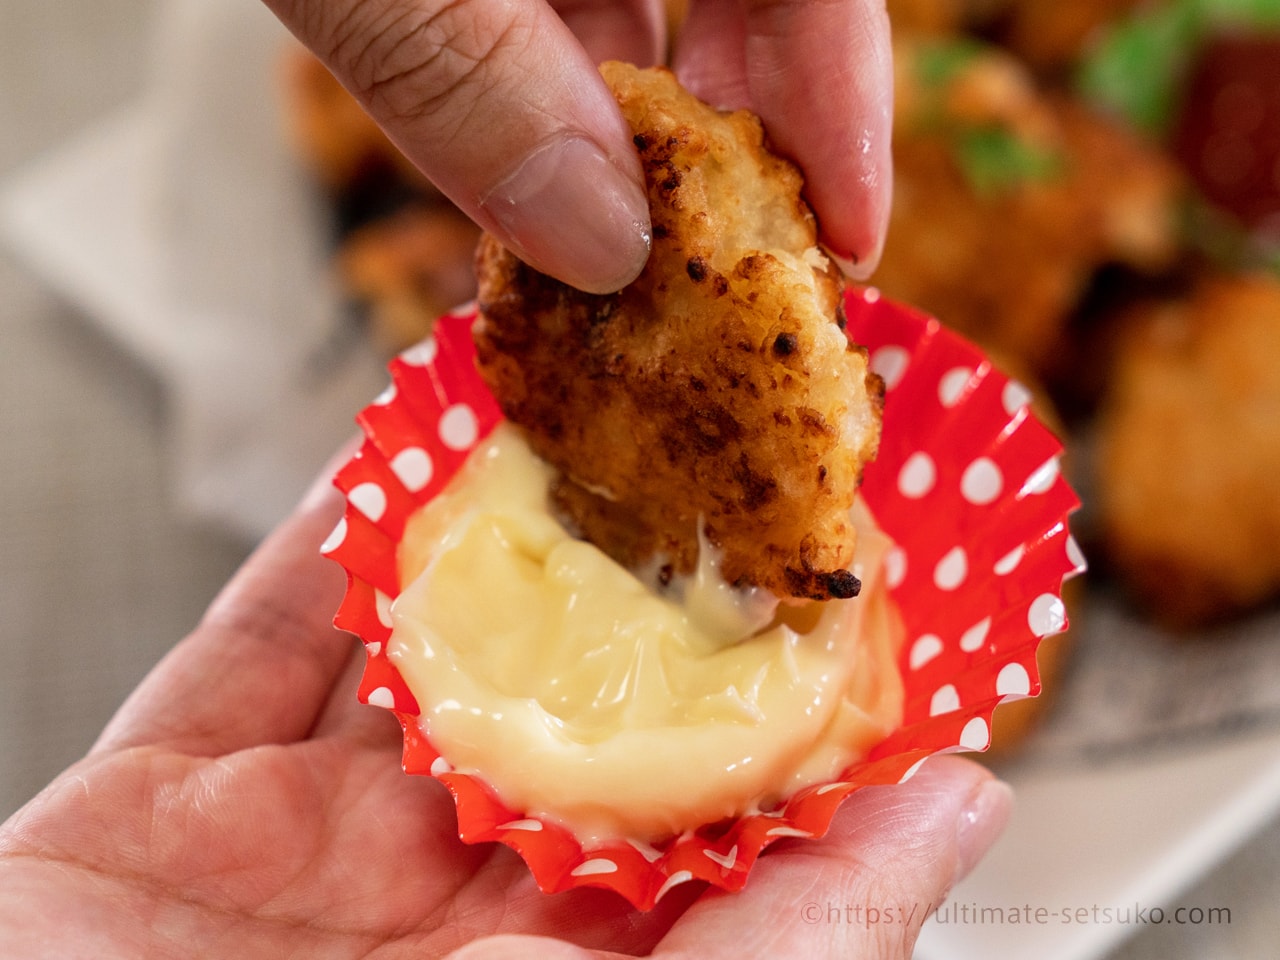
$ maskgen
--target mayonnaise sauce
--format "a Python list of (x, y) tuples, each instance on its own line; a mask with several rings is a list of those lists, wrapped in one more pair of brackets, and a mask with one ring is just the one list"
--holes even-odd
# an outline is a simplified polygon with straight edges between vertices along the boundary
[(387, 651), (422, 707), (420, 723), (436, 749), (455, 769), (481, 775), (509, 808), (563, 823), (584, 843), (622, 837), (651, 842), (711, 822), (769, 807), (805, 785), (835, 778), (901, 722), (903, 692), (895, 660), (902, 632), (878, 574), (887, 542), (861, 504), (854, 509), (860, 535), (854, 569), (864, 586), (857, 599), (795, 606), (730, 589), (715, 574), (714, 551), (704, 550), (701, 570), (668, 596), (659, 595), (593, 545), (570, 536), (550, 512), (547, 491), (553, 470), (534, 455), (514, 429), (503, 424), (476, 451), (448, 488), (411, 518), (399, 552), (401, 595), (392, 605), (393, 631)]

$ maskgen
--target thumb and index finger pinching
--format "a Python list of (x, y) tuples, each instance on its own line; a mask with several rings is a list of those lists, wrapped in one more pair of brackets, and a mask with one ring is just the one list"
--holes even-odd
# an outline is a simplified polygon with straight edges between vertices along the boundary
[(612, 292), (634, 279), (648, 258), (650, 223), (642, 172), (629, 129), (589, 54), (551, 6), (541, 0), (265, 0), (280, 19), (336, 75), (396, 144), (459, 208), (534, 267), (589, 292)]
[[(650, 221), (642, 171), (627, 125), (596, 67), (596, 58), (630, 56), (643, 66), (657, 58), (664, 42), (661, 7), (655, 0), (577, 0), (559, 13), (547, 0), (264, 0), (277, 16), (354, 94), (402, 152), (463, 211), (532, 266), (588, 292), (612, 292), (636, 278), (650, 250)], [(841, 136), (808, 137), (799, 128), (815, 115), (831, 128), (866, 127), (858, 104), (850, 116), (796, 112), (793, 84), (777, 94), (760, 85), (779, 104), (753, 104), (785, 142), (797, 144), (819, 220), (839, 254), (874, 260), (882, 236), (887, 170), (879, 183), (866, 171), (867, 160)], [(843, 43), (840, 50), (856, 56), (858, 43)], [(849, 30), (855, 39), (868, 31)]]

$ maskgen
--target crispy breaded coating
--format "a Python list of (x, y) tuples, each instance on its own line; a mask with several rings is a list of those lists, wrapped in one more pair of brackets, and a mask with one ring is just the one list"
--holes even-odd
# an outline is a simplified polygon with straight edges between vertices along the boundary
[(1148, 303), (1127, 318), (1132, 325), (1120, 341), (1116, 367), (1098, 425), (1098, 501), (1106, 544), (1125, 581), (1158, 619), (1176, 626), (1189, 626), (1237, 613), (1280, 593), (1280, 355), (1280, 282), (1268, 275), (1214, 277), (1200, 282), (1188, 297)]
[(882, 386), (843, 331), (840, 272), (818, 251), (815, 218), (801, 198), (802, 179), (796, 167), (767, 150), (760, 121), (746, 111), (720, 114), (681, 89), (671, 72), (613, 63), (601, 68), (631, 126), (645, 170), (653, 224), (653, 252), (641, 277), (615, 295), (588, 295), (538, 273), (486, 236), (478, 253), (480, 321), (476, 333), (480, 366), (508, 418), (525, 429), (536, 452), (562, 472), (555, 496), (562, 513), (584, 535), (631, 569), (654, 564), (660, 579), (695, 568), (700, 531), (721, 556), (721, 573), (730, 584), (762, 586), (782, 597), (823, 599), (852, 596), (859, 584), (849, 569), (855, 536), (848, 514), (865, 464), (878, 445)]

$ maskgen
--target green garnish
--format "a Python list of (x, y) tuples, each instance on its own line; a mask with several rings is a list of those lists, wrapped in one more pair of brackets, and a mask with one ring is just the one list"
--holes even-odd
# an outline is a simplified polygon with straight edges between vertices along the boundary
[(979, 42), (960, 39), (956, 40), (922, 43), (913, 52), (913, 68), (917, 77), (923, 86), (935, 90), (946, 86), (966, 69), (984, 49)]
[(1088, 100), (1123, 117), (1140, 130), (1157, 137), (1167, 132), (1173, 120), (1182, 81), (1199, 45), (1214, 31), (1232, 28), (1266, 29), (1280, 27), (1280, 0), (1173, 0), (1144, 9), (1118, 22), (1100, 38), (1078, 69), (1075, 87)]
[(1065, 159), (1059, 152), (1028, 143), (1009, 130), (998, 127), (985, 127), (956, 131), (954, 139), (957, 162), (974, 191), (980, 195), (989, 196), (1027, 182), (1045, 182), (1060, 176), (1065, 168)]

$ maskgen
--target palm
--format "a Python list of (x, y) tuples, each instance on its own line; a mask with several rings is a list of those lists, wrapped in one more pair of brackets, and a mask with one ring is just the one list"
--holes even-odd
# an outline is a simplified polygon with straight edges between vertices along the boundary
[(452, 833), (451, 801), (438, 783), (404, 777), (396, 767), (393, 723), (387, 743), (356, 743), (341, 729), (294, 745), (256, 747), (215, 759), (192, 757), (152, 747), (88, 759), (15, 826), (20, 834), (56, 823), (76, 822), (75, 843), (19, 863), (33, 882), (57, 884), (68, 903), (110, 897), (111, 919), (94, 925), (98, 942), (115, 943), (123, 956), (138, 935), (136, 917), (148, 917), (163, 947), (166, 930), (176, 934), (161, 955), (189, 957), (216, 947), (216, 954), (244, 958), (298, 955), (338, 957), (435, 956), (481, 934), (502, 930), (567, 935), (584, 944), (647, 948), (663, 924), (656, 915), (636, 929), (622, 903), (611, 895), (587, 893), (549, 899), (536, 892), (521, 862), (505, 848), (462, 846)]
[[(734, 897), (706, 894), (693, 883), (677, 888), (650, 914), (638, 914), (612, 893), (584, 889), (548, 897), (538, 892), (524, 864), (505, 846), (460, 844), (451, 799), (441, 784), (399, 771), (400, 734), (390, 714), (357, 704), (352, 694), (358, 669), (351, 642), (327, 623), (343, 588), (340, 572), (317, 553), (335, 518), (333, 499), (315, 496), (256, 554), (213, 606), (205, 620), (137, 689), (90, 752), (0, 829), (0, 954), (29, 957), (82, 955), (66, 945), (93, 944), (93, 957), (379, 958), (439, 956), (487, 934), (508, 933), (557, 938), (561, 955), (581, 954), (570, 943), (595, 950), (697, 956), (814, 953), (813, 939), (848, 956), (887, 956), (909, 947), (920, 921), (879, 931), (803, 924), (800, 909), (806, 903), (850, 896), (850, 882), (883, 892), (900, 880), (922, 901), (947, 888), (957, 867), (953, 819), (965, 796), (988, 778), (958, 759), (941, 763), (929, 789), (927, 772), (891, 796), (867, 791), (852, 800), (827, 842), (802, 844), (763, 858), (747, 891)], [(862, 954), (857, 938), (892, 948)], [(517, 955), (528, 955), (532, 941), (519, 941)], [(924, 813), (906, 813), (914, 800)]]

